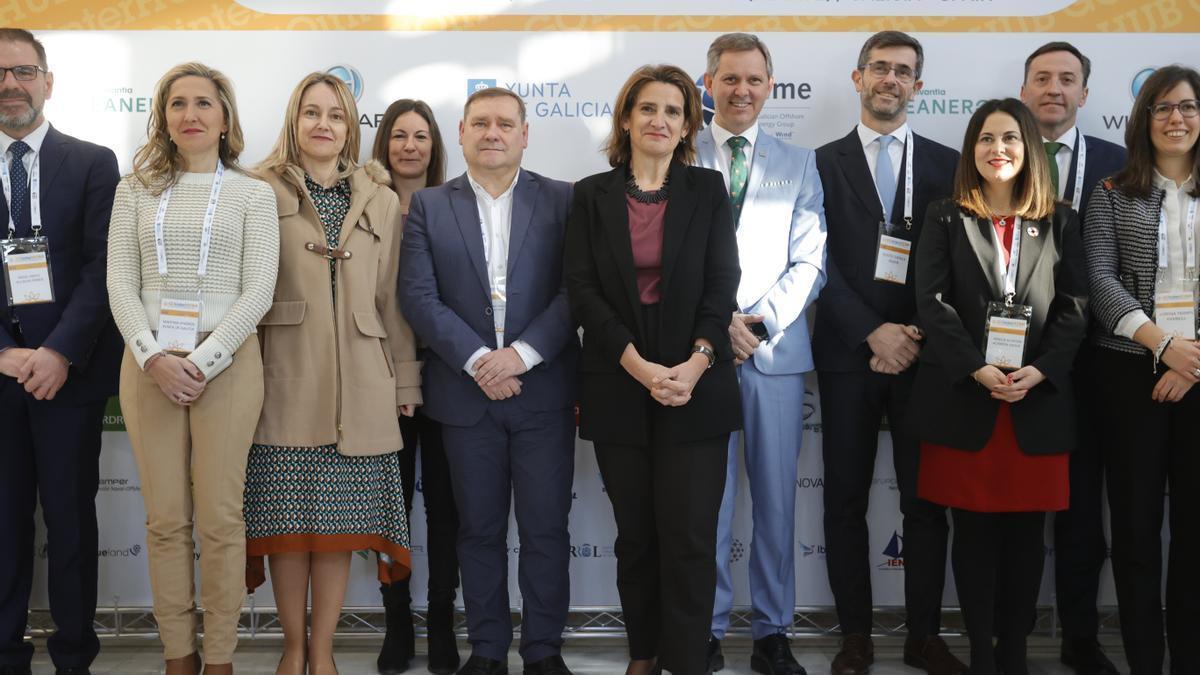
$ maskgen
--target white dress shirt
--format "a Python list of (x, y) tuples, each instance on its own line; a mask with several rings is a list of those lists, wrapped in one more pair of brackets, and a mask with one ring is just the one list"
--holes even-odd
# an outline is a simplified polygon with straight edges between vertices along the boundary
[[(22, 139), (31, 149), (23, 156), (22, 160), (27, 176), (32, 177), (32, 165), (40, 152), (40, 148), (47, 134), (50, 124), (44, 119), (38, 127)], [(3, 154), (3, 161), (11, 166), (12, 156), (9, 152), (9, 147), (17, 140), (0, 131), (0, 148)]]
[[(475, 194), (481, 227), (486, 264), (493, 299), (498, 293), (506, 297), (507, 268), (512, 217), (513, 195), (520, 173), (519, 169), (513, 181), (501, 195), (494, 197), (467, 172), (467, 178)], [(516, 340), (510, 345), (520, 356), (527, 370), (541, 363), (543, 358), (532, 346), (521, 340)], [(474, 378), (477, 360), (491, 350), (485, 346), (476, 350), (468, 359), (462, 368)], [(496, 332), (497, 349), (504, 347), (504, 336), (502, 330)]]
[[(1057, 197), (1060, 202), (1065, 199), (1071, 163), (1079, 132), (1074, 126), (1053, 142), (1062, 144), (1054, 158), (1057, 166), (1059, 179), (1058, 184)], [(1043, 137), (1043, 143), (1052, 141)]]
[[(1164, 278), (1156, 282), (1155, 293), (1196, 291), (1196, 281), (1184, 281), (1186, 265), (1185, 251), (1186, 233), (1186, 215), (1191, 197), (1188, 193), (1195, 188), (1196, 176), (1191, 176), (1181, 185), (1177, 185), (1174, 180), (1164, 177), (1155, 169), (1153, 184), (1166, 192), (1162, 207), (1165, 212), (1167, 225), (1168, 263)], [(1119, 320), (1114, 330), (1115, 334), (1132, 340), (1135, 332), (1144, 324), (1152, 320), (1140, 309), (1129, 312)]]
[(713, 120), (711, 126), (713, 137), (720, 158), (719, 169), (723, 176), (727, 191), (729, 186), (732, 157), (732, 149), (728, 144), (729, 139), (739, 135), (749, 141), (743, 150), (746, 158), (747, 177), (753, 161), (754, 149), (759, 131), (757, 122), (741, 134), (735, 134), (723, 128)]
[[(880, 147), (879, 138), (884, 135), (859, 122), (857, 129), (871, 176), (874, 182)], [(892, 164), (894, 182), (898, 183), (904, 155), (904, 145), (909, 129), (906, 122), (889, 134), (895, 139), (888, 147), (888, 151)]]

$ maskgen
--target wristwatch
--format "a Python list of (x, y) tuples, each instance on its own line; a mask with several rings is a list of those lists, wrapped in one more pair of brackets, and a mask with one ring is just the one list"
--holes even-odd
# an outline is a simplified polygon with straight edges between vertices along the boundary
[(694, 345), (691, 353), (701, 353), (708, 359), (708, 368), (711, 368), (715, 363), (716, 359), (714, 351), (709, 347), (702, 345)]

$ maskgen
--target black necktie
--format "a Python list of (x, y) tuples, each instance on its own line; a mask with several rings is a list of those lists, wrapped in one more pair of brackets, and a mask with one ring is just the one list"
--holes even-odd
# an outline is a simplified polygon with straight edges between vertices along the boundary
[(28, 236), (31, 231), (29, 185), (29, 178), (22, 159), (31, 149), (25, 142), (19, 140), (12, 143), (9, 147), (12, 157), (10, 168), (11, 199), (10, 210), (13, 223), (18, 237)]

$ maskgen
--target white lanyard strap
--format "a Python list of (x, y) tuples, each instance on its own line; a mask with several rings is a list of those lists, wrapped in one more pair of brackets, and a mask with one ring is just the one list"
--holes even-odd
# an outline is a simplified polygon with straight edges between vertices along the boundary
[[(1185, 265), (1188, 270), (1194, 270), (1196, 266), (1196, 232), (1197, 207), (1199, 199), (1194, 197), (1189, 199), (1184, 236), (1185, 240)], [(1158, 235), (1158, 261), (1160, 269), (1167, 269), (1169, 261), (1166, 207), (1165, 203), (1160, 208)]]
[(1083, 134), (1077, 130), (1077, 137), (1076, 142), (1077, 148), (1075, 151), (1078, 157), (1072, 202), (1072, 208), (1079, 214), (1084, 186), (1084, 177), (1086, 162), (1086, 145)]
[(1011, 303), (1016, 294), (1017, 275), (1020, 251), (1022, 231), (1022, 218), (1018, 216), (1014, 218), (1012, 241), (1007, 270), (1004, 264), (1004, 247), (999, 235), (996, 238), (996, 256), (997, 266), (1004, 278), (1004, 299), (1006, 303)]
[[(200, 255), (197, 273), (197, 277), (205, 277), (211, 242), (213, 223), (220, 193), (224, 169), (223, 164), (218, 160), (211, 187), (210, 196), (204, 217), (200, 248)], [(160, 275), (167, 276), (168, 272), (163, 229), (165, 217), (173, 188), (169, 187), (161, 195), (155, 221), (155, 239), (158, 271)]]
[[(40, 207), (40, 178), (39, 165), (40, 153), (35, 153), (29, 173), (30, 179), (29, 191), (31, 224), (33, 236), (38, 236), (42, 228), (42, 223)], [(0, 156), (0, 181), (3, 185), (3, 194), (9, 210), (8, 217), (8, 236), (11, 238), (15, 237), (15, 223), (12, 216), (12, 182), (8, 162)]]
[(904, 208), (904, 220), (906, 229), (911, 229), (913, 220), (914, 186), (914, 138), (910, 127), (907, 131), (905, 143), (905, 159)]

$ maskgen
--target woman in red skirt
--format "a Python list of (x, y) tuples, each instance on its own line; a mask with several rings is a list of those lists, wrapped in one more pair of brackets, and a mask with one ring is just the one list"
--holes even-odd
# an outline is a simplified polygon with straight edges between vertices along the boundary
[(1085, 333), (1086, 273), (1077, 214), (1056, 203), (1047, 160), (1034, 119), (1018, 99), (989, 100), (976, 111), (968, 125), (952, 198), (929, 206), (916, 258), (916, 289), (919, 321), (927, 337), (914, 386), (912, 412), (922, 447), (918, 491), (921, 498), (951, 507), (954, 525), (952, 560), (959, 600), (971, 645), (971, 673), (1026, 674), (1025, 637), (1031, 632), (1044, 561), (1043, 534), (1045, 513), (1068, 508), (1068, 453), (1076, 443), (1070, 368)]

